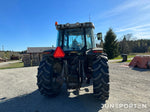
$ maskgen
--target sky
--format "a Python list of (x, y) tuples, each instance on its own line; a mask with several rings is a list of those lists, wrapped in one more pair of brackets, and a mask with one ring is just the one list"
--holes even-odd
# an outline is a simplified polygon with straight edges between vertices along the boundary
[(60, 24), (70, 23), (83, 22), (88, 22), (90, 16), (90, 21), (94, 23), (95, 27), (94, 33), (103, 32), (103, 38), (110, 27), (116, 34), (118, 40), (128, 33), (132, 33), (136, 39), (150, 39), (150, 0), (0, 0), (0, 50), (2, 50), (2, 45), (5, 50), (20, 51), (25, 50), (29, 47), (51, 47), (52, 45), (56, 46), (57, 36), (57, 31), (55, 27), (55, 20)]

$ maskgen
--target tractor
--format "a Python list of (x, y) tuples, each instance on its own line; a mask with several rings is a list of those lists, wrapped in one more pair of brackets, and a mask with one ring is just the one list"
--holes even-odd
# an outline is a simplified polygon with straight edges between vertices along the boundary
[[(56, 49), (44, 51), (43, 53), (42, 60), (40, 63), (38, 70), (37, 78), (37, 82), (38, 88), (41, 94), (45, 96), (51, 97), (56, 96), (61, 92), (61, 87), (65, 84), (68, 90), (69, 89), (73, 89), (80, 90), (80, 88), (84, 85), (93, 84), (93, 93), (95, 97), (101, 100), (107, 100), (109, 97), (109, 74), (108, 59), (106, 54), (104, 53), (102, 48), (96, 48), (95, 40), (95, 36), (93, 31), (95, 28), (93, 23), (91, 22), (79, 23), (79, 22), (72, 24), (69, 23), (65, 24), (58, 24), (56, 21), (55, 25), (58, 32), (57, 45)], [(102, 33), (98, 33), (97, 36), (97, 40), (100, 40), (102, 37)]]

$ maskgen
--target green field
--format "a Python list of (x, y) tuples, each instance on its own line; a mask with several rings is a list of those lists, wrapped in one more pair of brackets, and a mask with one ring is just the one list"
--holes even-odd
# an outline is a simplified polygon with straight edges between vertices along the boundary
[[(127, 55), (128, 60), (125, 62), (129, 62), (129, 64), (132, 60), (132, 58), (133, 58), (137, 55), (150, 55), (150, 53), (132, 53)], [(114, 60), (114, 61), (118, 63), (122, 62), (123, 57), (122, 59), (121, 55), (118, 55), (120, 56), (113, 58), (115, 59), (111, 59), (109, 60)], [(115, 60), (116, 60), (117, 61), (115, 61)]]
[[(133, 58), (137, 55), (150, 55), (150, 53), (131, 53), (130, 55), (129, 53), (127, 57), (129, 58)], [(118, 55), (120, 56), (113, 58), (115, 59), (111, 59), (111, 60), (122, 59), (121, 55)]]
[(5, 69), (18, 68), (24, 67), (24, 66), (23, 62), (19, 62), (17, 63), (12, 63), (7, 65), (3, 67), (4, 66), (0, 67), (0, 69)]

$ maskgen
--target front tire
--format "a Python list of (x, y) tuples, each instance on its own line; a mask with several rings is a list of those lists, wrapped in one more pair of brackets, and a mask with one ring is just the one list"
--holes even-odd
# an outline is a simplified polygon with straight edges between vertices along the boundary
[(93, 92), (95, 97), (99, 99), (104, 101), (108, 99), (109, 97), (109, 69), (108, 65), (107, 61), (108, 63), (107, 57), (103, 56), (95, 56), (94, 60), (93, 61)]
[(54, 63), (57, 64), (55, 63), (53, 58), (47, 57), (49, 58), (43, 58), (43, 60), (41, 61), (38, 69), (37, 82), (38, 87), (41, 94), (45, 96), (55, 96), (59, 94), (61, 89), (62, 83), (62, 81), (60, 77), (60, 74), (54, 72)]

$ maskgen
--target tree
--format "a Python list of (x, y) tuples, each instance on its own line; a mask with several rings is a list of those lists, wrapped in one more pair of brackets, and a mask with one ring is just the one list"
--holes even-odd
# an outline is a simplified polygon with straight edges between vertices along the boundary
[(126, 38), (126, 37), (125, 35), (123, 39), (120, 43), (120, 53), (123, 54), (121, 53), (125, 54), (128, 54), (129, 52), (129, 47), (128, 42)]
[(148, 47), (148, 52), (150, 52), (150, 47)]
[(150, 40), (148, 39), (133, 40), (127, 40), (126, 35), (124, 35), (124, 39), (122, 39), (119, 43), (119, 47), (120, 53), (142, 53), (149, 52), (150, 48), (149, 49), (150, 45)]
[(105, 39), (104, 46), (104, 50), (107, 54), (109, 59), (111, 59), (119, 55), (118, 48), (119, 48), (118, 43), (116, 39), (116, 35), (110, 27), (108, 31), (108, 33), (107, 31), (104, 41)]
[(123, 36), (127, 38), (126, 39), (128, 42), (132, 37), (133, 36), (132, 33), (129, 33)]

